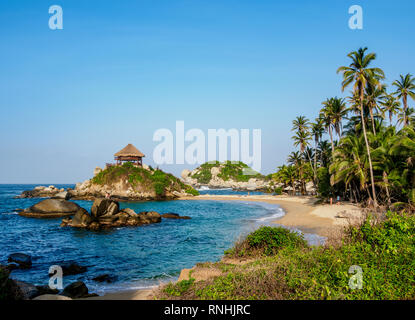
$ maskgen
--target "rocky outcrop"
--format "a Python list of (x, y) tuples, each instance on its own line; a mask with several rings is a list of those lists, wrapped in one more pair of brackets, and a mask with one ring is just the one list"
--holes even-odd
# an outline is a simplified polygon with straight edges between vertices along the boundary
[(104, 169), (99, 168), (95, 168), (93, 178), (77, 184), (74, 189), (59, 189), (53, 186), (46, 187), (42, 186), (35, 187), (33, 190), (24, 191), (21, 195), (15, 198), (26, 198), (47, 197), (57, 199), (72, 200), (93, 200), (107, 197), (113, 200), (120, 201), (133, 201), (173, 199), (184, 196), (196, 195), (199, 193), (190, 186), (185, 184), (179, 179), (171, 174), (163, 172), (162, 170), (152, 168), (146, 165), (138, 167), (130, 163), (126, 163), (119, 166), (110, 166)]
[[(59, 189), (52, 185), (51, 185), (47, 187), (45, 186), (38, 186), (33, 189), (34, 190), (23, 191), (21, 195), (16, 197), (17, 198), (33, 198), (48, 197), (52, 197), (56, 196), (61, 193), (65, 192), (65, 189), (61, 188), (62, 189)], [(59, 195), (60, 198), (63, 195)]]
[(254, 171), (246, 165), (240, 162), (236, 163), (228, 162), (222, 163), (217, 162), (213, 163), (206, 163), (197, 168), (192, 171), (186, 169), (182, 171), (181, 176), (183, 182), (197, 188), (204, 186), (206, 186), (212, 189), (219, 188), (230, 188), (236, 190), (242, 190), (253, 191), (257, 190), (266, 191), (273, 187), (272, 181)]
[(54, 218), (74, 215), (82, 208), (73, 202), (71, 202), (66, 200), (58, 199), (46, 199), (24, 210), (19, 212), (19, 215), (27, 217), (42, 218)]
[[(154, 211), (143, 212), (137, 213), (133, 210), (129, 208), (123, 209), (120, 210), (118, 202), (108, 199), (98, 199), (94, 201), (91, 209), (91, 213), (82, 208), (78, 210), (72, 219), (66, 218), (62, 219), (61, 227), (72, 227), (83, 228), (96, 231), (103, 229), (118, 227), (137, 226), (156, 223), (160, 223), (162, 220), (162, 215)], [(189, 219), (191, 218), (186, 216), (182, 217), (176, 214), (165, 214), (163, 218), (182, 219)]]

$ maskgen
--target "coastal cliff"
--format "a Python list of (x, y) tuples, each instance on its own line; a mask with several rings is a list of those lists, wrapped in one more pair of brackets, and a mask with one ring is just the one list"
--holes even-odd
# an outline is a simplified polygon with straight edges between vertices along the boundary
[(260, 190), (267, 191), (272, 189), (274, 185), (272, 180), (270, 177), (264, 176), (250, 168), (250, 167), (242, 162), (235, 162), (227, 161), (222, 163), (217, 161), (213, 162), (207, 162), (192, 171), (188, 170), (183, 170), (181, 174), (182, 180), (185, 183), (195, 187), (206, 186), (210, 188), (230, 188), (238, 190)]

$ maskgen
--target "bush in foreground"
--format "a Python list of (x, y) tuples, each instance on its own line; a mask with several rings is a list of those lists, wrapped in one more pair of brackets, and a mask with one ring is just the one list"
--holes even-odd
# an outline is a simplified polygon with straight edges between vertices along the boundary
[[(248, 256), (252, 258), (249, 263), (232, 265), (232, 267), (224, 267), (224, 261), (210, 265), (223, 271), (221, 276), (204, 281), (194, 282), (183, 287), (180, 283), (170, 285), (170, 290), (174, 290), (174, 286), (180, 286), (181, 290), (176, 290), (175, 299), (297, 299), (378, 299), (382, 300), (403, 299), (415, 299), (415, 215), (388, 213), (383, 221), (377, 221), (369, 216), (361, 225), (347, 228), (344, 232), (341, 245), (335, 246), (308, 247), (292, 234), (283, 232), (278, 228), (261, 228), (247, 237), (243, 251), (235, 247), (227, 254)], [(354, 274), (349, 272), (350, 266), (359, 266), (362, 271), (362, 289), (353, 289), (348, 283)], [(160, 298), (172, 298), (165, 290)], [(262, 250), (248, 251), (248, 247), (258, 249), (258, 245)]]

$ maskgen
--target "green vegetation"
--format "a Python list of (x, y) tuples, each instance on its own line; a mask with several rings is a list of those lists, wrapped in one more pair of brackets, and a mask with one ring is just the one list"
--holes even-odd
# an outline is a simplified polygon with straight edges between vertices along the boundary
[[(413, 210), (415, 203), (415, 109), (408, 107), (408, 98), (415, 99), (415, 78), (408, 74), (393, 82), (393, 92), (388, 92), (386, 85), (382, 82), (385, 78), (384, 72), (379, 68), (372, 66), (376, 59), (376, 54), (367, 52), (367, 48), (361, 48), (349, 54), (350, 64), (337, 69), (343, 78), (341, 89), (352, 88), (350, 95), (346, 99), (335, 97), (329, 98), (324, 101), (313, 124), (302, 115), (293, 120), (294, 145), (299, 147), (299, 151), (291, 153), (288, 159), (288, 165), (281, 166), (273, 176), (276, 183), (282, 183), (285, 187), (291, 187), (294, 193), (307, 194), (306, 183), (313, 182), (318, 195), (324, 200), (338, 196), (345, 200), (371, 205), (375, 207), (384, 206), (392, 210), (396, 205), (406, 204), (407, 210)], [(329, 140), (323, 140), (323, 133), (328, 133)], [(399, 101), (403, 101), (403, 109)]]
[[(192, 280), (170, 284), (163, 292), (161, 298), (210, 299), (344, 299), (415, 299), (415, 216), (389, 212), (382, 219), (369, 216), (362, 224), (346, 228), (341, 238), (325, 246), (311, 247), (304, 244), (302, 239), (294, 233), (284, 232), (279, 228), (261, 228), (250, 235), (243, 241), (245, 248), (239, 244), (226, 254), (236, 257), (242, 252), (252, 258), (249, 263), (223, 266), (223, 262), (210, 265), (222, 271), (222, 275), (209, 280), (196, 282)], [(359, 266), (362, 270), (362, 289), (350, 287), (349, 282), (354, 273), (349, 271), (350, 266)], [(244, 252), (240, 248), (251, 249)]]
[(232, 180), (239, 182), (246, 182), (252, 178), (265, 179), (265, 177), (259, 173), (253, 170), (247, 165), (242, 162), (236, 162), (228, 161), (221, 163), (217, 161), (209, 162), (203, 164), (198, 168), (198, 172), (192, 175), (191, 178), (197, 179), (198, 183), (204, 184), (208, 184), (212, 178), (211, 169), (215, 167), (219, 168), (220, 172), (218, 175), (218, 177), (225, 181)]
[(154, 190), (156, 196), (161, 198), (166, 196), (166, 192), (179, 191), (179, 192), (183, 190), (187, 193), (193, 195), (198, 195), (198, 191), (194, 189), (190, 186), (183, 183), (177, 178), (171, 174), (162, 171), (158, 169), (154, 170), (154, 169), (147, 170), (141, 167), (134, 166), (132, 163), (127, 162), (120, 166), (112, 166), (107, 168), (99, 173), (92, 179), (92, 183), (102, 185), (107, 184), (109, 185), (121, 180), (121, 179), (128, 180), (129, 184), (134, 188), (139, 188), (143, 189)]

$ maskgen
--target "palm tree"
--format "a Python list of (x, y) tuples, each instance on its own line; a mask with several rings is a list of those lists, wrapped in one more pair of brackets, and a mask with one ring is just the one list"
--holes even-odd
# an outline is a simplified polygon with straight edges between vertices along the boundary
[(293, 119), (293, 126), (292, 131), (307, 131), (309, 127), (309, 121), (306, 117), (302, 116), (298, 116), (294, 121)]
[(394, 115), (399, 114), (397, 113), (401, 110), (400, 107), (400, 103), (397, 99), (396, 97), (391, 94), (387, 94), (384, 99), (381, 103), (383, 107), (382, 113), (383, 112), (384, 113), (388, 112), (390, 126), (392, 126), (392, 119)]
[(330, 99), (330, 108), (333, 127), (335, 130), (339, 138), (341, 137), (342, 133), (342, 121), (345, 116), (346, 116), (347, 112), (346, 104), (344, 99), (336, 97)]
[(341, 139), (339, 147), (336, 150), (333, 156), (333, 160), (329, 170), (331, 176), (330, 178), (331, 186), (341, 182), (345, 183), (346, 190), (349, 188), (351, 194), (355, 192), (355, 198), (360, 197), (360, 190), (366, 190), (370, 197), (370, 193), (367, 187), (367, 172), (365, 151), (363, 145), (362, 136), (349, 135)]
[(393, 85), (398, 88), (394, 94), (400, 99), (402, 98), (403, 102), (403, 106), (404, 118), (403, 125), (406, 126), (408, 125), (408, 121), (406, 117), (406, 110), (408, 109), (407, 100), (408, 96), (415, 100), (415, 78), (413, 78), (411, 74), (407, 73), (409, 74), (404, 75), (406, 76), (400, 75), (400, 80), (393, 81)]
[(314, 138), (314, 167), (315, 179), (316, 181), (317, 161), (317, 148), (318, 144), (321, 139), (324, 132), (323, 121), (323, 119), (319, 118), (317, 118), (315, 123), (311, 123), (311, 134)]
[(379, 68), (368, 68), (371, 62), (376, 59), (376, 53), (370, 53), (366, 54), (367, 48), (359, 48), (358, 51), (354, 51), (348, 54), (348, 57), (352, 59), (352, 63), (348, 66), (342, 66), (336, 71), (343, 74), (342, 91), (354, 82), (353, 88), (355, 93), (360, 95), (360, 109), (363, 132), (365, 140), (366, 148), (369, 162), (373, 199), (375, 207), (377, 207), (377, 202), (372, 163), (370, 155), (370, 147), (368, 142), (364, 116), (363, 104), (364, 102), (364, 90), (368, 82), (378, 83), (380, 79), (384, 79), (384, 72)]
[(371, 119), (372, 127), (372, 131), (374, 135), (376, 135), (376, 131), (375, 124), (374, 110), (379, 111), (380, 111), (380, 109), (379, 105), (384, 98), (385, 96), (386, 91), (386, 87), (384, 84), (380, 85), (375, 81), (375, 82), (369, 81), (367, 84), (366, 89), (367, 107), (368, 107)]
[(327, 100), (323, 102), (324, 107), (321, 109), (320, 113), (320, 117), (323, 121), (324, 127), (328, 132), (330, 137), (332, 150), (332, 155), (334, 152), (334, 146), (332, 129), (333, 123), (331, 107), (331, 100), (329, 99), (325, 99)]

